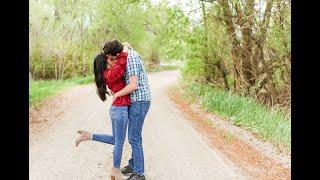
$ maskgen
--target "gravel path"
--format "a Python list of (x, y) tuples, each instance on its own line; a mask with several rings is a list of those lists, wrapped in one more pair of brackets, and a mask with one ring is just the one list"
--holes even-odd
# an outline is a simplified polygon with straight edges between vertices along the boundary
[[(86, 85), (69, 89), (48, 102), (42, 109), (31, 113), (29, 142), (30, 146), (29, 157), (30, 161), (29, 165), (30, 179), (75, 179), (79, 180), (84, 179), (109, 179), (109, 171), (112, 166), (112, 146), (97, 142), (83, 142), (76, 148), (73, 142), (77, 136), (76, 132), (79, 128), (100, 133), (111, 133), (111, 124), (108, 113), (110, 105), (110, 101), (105, 103), (101, 102), (96, 94), (94, 85)], [(168, 71), (148, 75), (152, 91), (152, 102), (150, 110), (145, 121), (143, 132), (143, 141), (145, 157), (145, 165), (146, 179), (151, 180), (180, 180), (249, 179), (240, 169), (236, 167), (219, 152), (209, 147), (202, 138), (192, 127), (184, 117), (182, 113), (170, 99), (166, 94), (168, 87), (177, 82), (179, 75), (178, 71)], [(124, 148), (122, 166), (126, 165), (131, 153), (131, 148), (126, 139)]]

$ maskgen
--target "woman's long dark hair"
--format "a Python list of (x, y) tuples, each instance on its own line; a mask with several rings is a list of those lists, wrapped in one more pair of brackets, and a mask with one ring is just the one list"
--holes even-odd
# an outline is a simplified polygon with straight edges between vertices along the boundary
[(109, 94), (106, 87), (104, 76), (104, 72), (107, 67), (107, 62), (105, 58), (106, 57), (104, 53), (101, 53), (97, 55), (94, 60), (94, 68), (95, 82), (97, 89), (97, 93), (101, 100), (104, 101), (106, 100), (106, 94), (110, 95)]

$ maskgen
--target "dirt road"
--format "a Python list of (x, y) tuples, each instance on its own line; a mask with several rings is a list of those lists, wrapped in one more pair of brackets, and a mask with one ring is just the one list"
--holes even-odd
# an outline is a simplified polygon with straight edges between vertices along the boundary
[[(108, 113), (110, 105), (110, 100), (106, 103), (101, 102), (96, 94), (94, 85), (86, 85), (69, 89), (58, 96), (37, 114), (33, 113), (33, 119), (38, 119), (30, 123), (30, 133), (29, 138), (30, 144), (29, 158), (30, 162), (29, 165), (30, 179), (78, 179), (109, 179), (109, 171), (112, 166), (112, 146), (97, 142), (83, 142), (76, 149), (74, 141), (77, 136), (76, 132), (79, 128), (100, 133), (111, 133), (111, 124)], [(231, 163), (224, 155), (208, 146), (203, 139), (192, 127), (186, 119), (184, 119), (182, 113), (170, 99), (166, 94), (166, 90), (177, 81), (179, 74), (177, 71), (170, 71), (150, 74), (149, 79), (152, 91), (152, 105), (145, 121), (143, 132), (143, 142), (145, 158), (145, 165), (146, 179), (151, 180), (201, 180), (250, 179), (238, 168)], [(122, 165), (126, 165), (126, 161), (129, 159), (131, 152), (130, 146), (126, 140), (124, 151)]]

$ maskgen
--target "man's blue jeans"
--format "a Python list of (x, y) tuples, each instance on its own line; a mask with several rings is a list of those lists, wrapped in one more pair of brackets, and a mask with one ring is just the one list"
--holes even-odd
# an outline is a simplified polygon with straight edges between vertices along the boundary
[(130, 160), (129, 161), (129, 165), (133, 170), (133, 172), (143, 175), (144, 173), (144, 157), (142, 143), (142, 129), (145, 117), (150, 107), (151, 102), (149, 101), (133, 101), (135, 102), (131, 102), (131, 104), (129, 107), (129, 114), (128, 135), (128, 139), (130, 144), (132, 148), (132, 155)]
[(92, 136), (92, 140), (114, 145), (113, 154), (113, 166), (116, 168), (120, 168), (120, 166), (122, 155), (123, 146), (126, 135), (127, 126), (128, 122), (128, 106), (111, 106), (110, 110), (109, 112), (112, 123), (112, 135), (102, 134), (93, 134)]

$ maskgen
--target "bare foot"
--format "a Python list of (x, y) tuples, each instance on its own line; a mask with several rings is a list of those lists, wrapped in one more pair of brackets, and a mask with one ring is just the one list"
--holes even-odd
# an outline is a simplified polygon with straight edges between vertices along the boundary
[(80, 134), (78, 138), (76, 140), (76, 147), (78, 146), (80, 142), (84, 141), (91, 140), (91, 133), (87, 131), (83, 130), (78, 130), (77, 133)]

